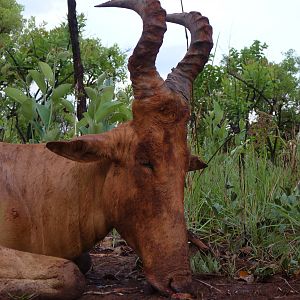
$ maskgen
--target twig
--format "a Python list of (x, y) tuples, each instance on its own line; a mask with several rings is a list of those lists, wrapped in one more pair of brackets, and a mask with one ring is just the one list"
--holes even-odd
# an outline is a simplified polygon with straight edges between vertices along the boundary
[(205, 285), (211, 289), (213, 289), (220, 293), (222, 293), (222, 291), (215, 287), (201, 280), (197, 279), (194, 279), (197, 281), (203, 284), (204, 285)]
[[(206, 163), (208, 166), (210, 162), (222, 148), (222, 147), (226, 145), (226, 143), (227, 143), (237, 134), (231, 134), (221, 145), (210, 158)], [(202, 169), (200, 173), (201, 176), (202, 174), (203, 173), (205, 169)]]
[(202, 242), (200, 238), (193, 233), (193, 232), (189, 230), (187, 231), (188, 235), (188, 240), (200, 250), (201, 250), (205, 251), (210, 250), (209, 246), (208, 246), (203, 242)]
[[(185, 31), (186, 45), (188, 51), (189, 45), (188, 36), (187, 29), (185, 26)], [(184, 12), (183, 1), (181, 0), (181, 8), (183, 14)]]
[(89, 291), (82, 294), (85, 295), (106, 295), (115, 294), (121, 296), (125, 295), (119, 292), (112, 291), (110, 292), (105, 292), (93, 291)]
[(299, 291), (298, 291), (289, 284), (289, 283), (285, 278), (281, 277), (280, 278), (284, 280), (284, 281), (295, 293), (299, 294)]
[(263, 93), (263, 91), (261, 91), (254, 86), (253, 84), (249, 83), (245, 80), (233, 72), (232, 73), (229, 69), (228, 71), (228, 74), (231, 75), (231, 76), (245, 84), (247, 87), (251, 88), (256, 92), (271, 106), (272, 106), (272, 104), (269, 100)]
[(136, 292), (139, 292), (139, 289), (137, 288), (116, 288), (116, 289), (109, 291), (102, 291), (104, 292), (98, 291), (88, 291), (82, 294), (85, 295), (105, 295), (114, 294), (123, 296), (124, 294), (128, 294)]

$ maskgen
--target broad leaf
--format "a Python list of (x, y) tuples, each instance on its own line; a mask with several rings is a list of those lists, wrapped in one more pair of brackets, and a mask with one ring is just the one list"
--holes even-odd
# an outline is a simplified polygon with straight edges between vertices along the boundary
[(48, 109), (45, 105), (37, 104), (36, 103), (36, 107), (39, 115), (46, 129), (48, 127), (50, 119), (50, 116), (51, 112), (49, 107)]
[(100, 105), (95, 114), (95, 118), (96, 122), (98, 122), (109, 116), (109, 114), (110, 114), (114, 111), (123, 104), (115, 100), (115, 102), (107, 102), (102, 105)]
[(107, 74), (105, 72), (103, 73), (98, 77), (97, 81), (97, 85), (99, 88), (102, 84), (103, 86), (103, 83), (106, 78)]
[(26, 119), (30, 121), (34, 119), (36, 112), (35, 114), (36, 104), (35, 99), (27, 99), (27, 100), (23, 102), (21, 106), (21, 110), (20, 110), (23, 115)]
[(38, 133), (38, 136), (42, 138), (44, 135), (44, 128), (37, 122), (33, 120), (34, 121), (31, 121), (32, 124), (35, 129)]
[(42, 73), (36, 70), (29, 70), (29, 73), (33, 79), (36, 83), (39, 88), (42, 92), (44, 94), (46, 94), (47, 90), (47, 87), (45, 82), (44, 77)]
[(124, 105), (122, 105), (121, 107), (120, 105), (119, 112), (125, 115), (126, 117), (127, 118), (123, 120), (128, 120), (132, 119), (132, 112), (129, 108)]
[(102, 133), (104, 130), (103, 124), (101, 123), (97, 123), (99, 124), (94, 124), (93, 129), (92, 127), (89, 133), (93, 134)]
[(63, 60), (64, 61), (68, 59), (71, 55), (69, 51), (62, 51), (64, 52), (60, 52), (57, 56), (58, 61), (59, 60)]
[(106, 86), (106, 88), (105, 86), (101, 92), (101, 98), (103, 102), (105, 102), (113, 100), (114, 96), (114, 88), (115, 90), (114, 86)]
[(88, 121), (87, 118), (82, 118), (81, 120), (77, 122), (77, 126), (78, 128), (82, 127), (86, 127), (84, 126), (88, 125)]
[(83, 113), (83, 114), (87, 121), (89, 125), (89, 127), (93, 127), (94, 122), (92, 118), (91, 118), (87, 112)]
[(7, 87), (4, 91), (8, 97), (12, 98), (12, 99), (21, 104), (27, 100), (28, 100), (28, 98), (23, 92), (18, 89), (9, 87)]
[(83, 135), (88, 134), (88, 128), (87, 128), (83, 126), (79, 127), (79, 130)]
[(113, 114), (111, 118), (109, 118), (109, 122), (111, 123), (122, 122), (128, 120), (128, 118), (126, 114), (122, 112), (117, 112)]
[(217, 103), (219, 102), (214, 101), (214, 110), (215, 116), (214, 123), (215, 125), (219, 125), (223, 118), (224, 114), (224, 113), (219, 104)]
[(39, 67), (42, 72), (47, 80), (48, 80), (49, 83), (53, 88), (54, 84), (54, 75), (51, 68), (47, 63), (43, 62), (39, 62)]
[(97, 101), (97, 93), (95, 89), (89, 87), (85, 87), (85, 90), (88, 97), (91, 101)]
[(52, 95), (52, 99), (54, 102), (58, 102), (60, 98), (61, 98), (68, 94), (69, 93), (72, 86), (72, 84), (62, 84), (60, 85), (54, 89)]
[(33, 79), (31, 75), (29, 74), (27, 74), (26, 78), (26, 82), (27, 86), (31, 86), (29, 85), (31, 84)]
[(74, 111), (74, 107), (71, 101), (65, 99), (61, 99), (61, 102), (63, 106), (64, 106), (67, 111), (73, 113)]

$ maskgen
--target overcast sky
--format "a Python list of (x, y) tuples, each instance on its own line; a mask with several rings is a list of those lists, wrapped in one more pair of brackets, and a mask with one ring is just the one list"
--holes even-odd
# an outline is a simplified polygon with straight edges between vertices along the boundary
[[(183, 0), (185, 11), (199, 11), (209, 19), (214, 31), (214, 42), (217, 47), (213, 50), (217, 53), (218, 60), (227, 53), (229, 48), (233, 47), (239, 50), (246, 46), (250, 46), (255, 39), (268, 44), (269, 48), (266, 53), (270, 60), (278, 62), (283, 58), (281, 53), (293, 48), (300, 56), (300, 38), (298, 34), (300, 26), (300, 0), (251, 0), (246, 1), (240, 0)], [(100, 0), (77, 0), (77, 13), (83, 12), (87, 18), (86, 36), (100, 38), (104, 46), (110, 46), (117, 42), (122, 50), (132, 50), (140, 37), (142, 26), (139, 16), (135, 12), (119, 8), (94, 8), (95, 5), (105, 2)], [(183, 56), (186, 50), (186, 45), (184, 29), (178, 25), (169, 24), (162, 48), (158, 57), (157, 66), (163, 77), (174, 67)], [(46, 21), (49, 28), (56, 27), (61, 21), (66, 21), (67, 5), (67, 0), (51, 0), (47, 1), (35, 0), (16, 0), (25, 7), (24, 13), (25, 17), (35, 16), (38, 23)], [(166, 9), (168, 13), (181, 12), (180, 0), (161, 0), (162, 7)], [(219, 40), (217, 45), (218, 36)]]

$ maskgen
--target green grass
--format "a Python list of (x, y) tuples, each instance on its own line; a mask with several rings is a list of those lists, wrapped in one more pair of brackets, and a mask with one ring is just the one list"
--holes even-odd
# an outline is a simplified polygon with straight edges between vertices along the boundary
[[(232, 275), (239, 270), (238, 260), (242, 259), (247, 262), (247, 266), (251, 265), (251, 272), (263, 277), (274, 273), (281, 272), (291, 275), (300, 270), (300, 191), (295, 188), (299, 179), (299, 174), (292, 173), (291, 168), (284, 166), (280, 163), (275, 165), (270, 162), (267, 157), (258, 155), (256, 151), (250, 148), (245, 155), (245, 168), (241, 169), (238, 154), (222, 153), (217, 154), (202, 175), (196, 172), (188, 176), (185, 200), (186, 214), (189, 228), (203, 238), (214, 249), (216, 264), (220, 266), (218, 271)], [(195, 271), (203, 272), (203, 260), (208, 258), (192, 258), (192, 266)], [(242, 250), (246, 247), (251, 250), (245, 254)], [(208, 272), (214, 272), (216, 268), (210, 267)]]

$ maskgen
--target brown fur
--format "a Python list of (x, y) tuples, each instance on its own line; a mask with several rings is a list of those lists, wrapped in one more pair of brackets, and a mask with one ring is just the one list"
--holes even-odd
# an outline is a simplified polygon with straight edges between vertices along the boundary
[[(176, 288), (181, 289), (181, 283), (176, 283), (175, 278), (190, 278), (187, 250), (187, 239), (183, 208), (183, 191), (185, 174), (189, 166), (189, 153), (186, 142), (186, 125), (189, 115), (188, 110), (176, 117), (174, 122), (152, 121), (159, 113), (154, 105), (153, 111), (148, 110), (148, 118), (139, 115), (136, 103), (133, 109), (135, 113), (135, 119), (106, 134), (82, 137), (70, 142), (52, 142), (47, 144), (48, 148), (66, 158), (54, 154), (46, 149), (45, 145), (20, 145), (0, 144), (0, 164), (2, 172), (0, 179), (0, 244), (8, 248), (51, 256), (73, 259), (89, 249), (106, 235), (112, 228), (116, 228), (126, 240), (137, 252), (143, 260), (146, 274), (152, 284), (162, 291), (168, 292), (171, 284)], [(185, 102), (179, 102), (178, 106), (185, 106)], [(184, 286), (188, 284), (189, 280), (184, 279)]]

